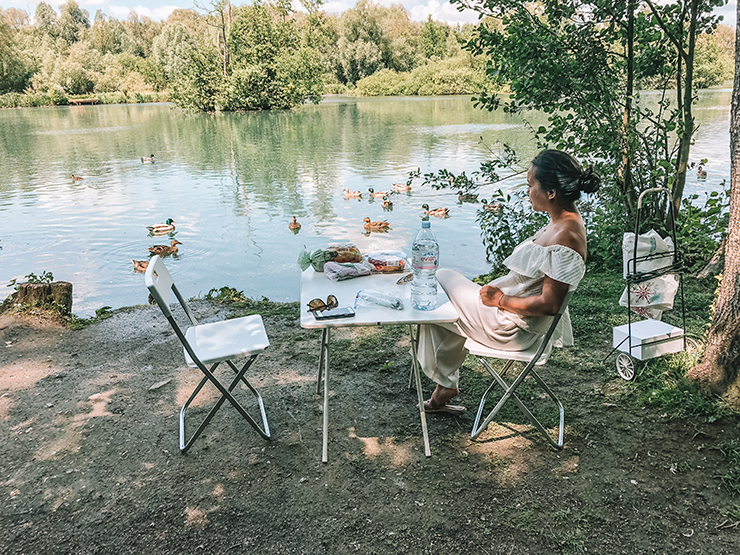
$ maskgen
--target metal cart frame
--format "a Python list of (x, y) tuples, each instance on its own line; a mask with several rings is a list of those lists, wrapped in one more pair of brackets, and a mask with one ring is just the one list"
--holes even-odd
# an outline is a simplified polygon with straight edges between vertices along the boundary
[[(633, 255), (627, 262), (627, 273), (626, 277), (627, 289), (628, 335), (603, 359), (602, 364), (617, 350), (621, 351), (616, 360), (617, 371), (622, 378), (629, 381), (633, 380), (636, 375), (636, 359), (633, 355), (634, 349), (654, 345), (670, 342), (682, 339), (683, 351), (687, 350), (687, 346), (696, 347), (698, 343), (686, 334), (686, 320), (683, 275), (685, 268), (677, 240), (675, 222), (676, 212), (670, 197), (670, 190), (662, 187), (646, 189), (640, 194), (638, 200), (635, 227), (635, 241)], [(645, 342), (638, 344), (634, 343), (632, 327), (633, 314), (631, 302), (631, 285), (644, 282), (668, 274), (676, 274), (678, 278), (681, 303), (681, 318), (682, 326), (680, 335), (673, 335), (669, 337)], [(674, 250), (642, 256), (637, 256), (642, 204), (645, 196), (651, 193), (661, 193), (666, 195), (671, 225), (671, 235)], [(638, 263), (665, 259), (669, 262), (659, 269), (642, 272), (637, 271)], [(626, 341), (627, 349), (621, 349)]]

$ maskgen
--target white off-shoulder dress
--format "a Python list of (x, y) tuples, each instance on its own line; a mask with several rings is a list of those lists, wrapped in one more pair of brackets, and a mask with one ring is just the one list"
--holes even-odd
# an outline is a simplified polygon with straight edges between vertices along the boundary
[[(444, 387), (457, 389), (459, 378), (458, 370), (467, 354), (464, 344), (467, 337), (492, 348), (515, 351), (528, 348), (547, 331), (552, 321), (552, 316), (535, 317), (518, 315), (508, 311), (486, 306), (482, 302), (479, 295), (480, 287), (459, 273), (448, 269), (440, 269), (437, 273), (439, 283), (460, 315), (458, 323), (441, 325), (421, 325), (419, 339), (418, 356), (422, 369), (428, 377)], [(537, 234), (522, 242), (503, 263), (511, 272), (490, 282), (508, 296), (527, 297), (541, 294), (545, 276), (569, 285), (569, 291), (574, 291), (585, 274), (585, 263), (580, 254), (571, 248), (561, 245), (542, 246), (533, 242), (542, 233), (541, 229)], [(553, 346), (572, 346), (573, 340), (570, 317), (566, 309), (552, 337)]]

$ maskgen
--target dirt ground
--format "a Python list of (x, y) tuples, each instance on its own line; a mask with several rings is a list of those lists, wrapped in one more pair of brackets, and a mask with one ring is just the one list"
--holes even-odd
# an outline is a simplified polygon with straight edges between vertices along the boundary
[[(178, 450), (178, 411), (201, 376), (185, 366), (180, 345), (157, 307), (125, 309), (76, 332), (44, 320), (0, 316), (0, 497), (0, 554), (108, 554), (251, 553), (284, 554), (405, 553), (422, 554), (611, 553), (740, 554), (740, 499), (731, 496), (717, 477), (727, 463), (715, 446), (740, 435), (737, 418), (711, 423), (687, 420), (671, 421), (651, 409), (628, 407), (617, 396), (623, 384), (614, 371), (581, 372), (567, 365), (567, 351), (542, 373), (564, 402), (566, 413), (565, 449), (557, 452), (524, 424), (491, 426), (477, 442), (469, 439), (477, 401), (465, 388), (470, 376), (463, 375), (460, 402), (470, 409), (464, 416), (428, 415), (433, 457), (424, 457), (415, 391), (408, 389), (408, 338), (402, 329), (382, 340), (389, 364), (367, 368), (360, 357), (336, 357), (331, 376), (329, 463), (321, 464), (321, 398), (315, 394), (319, 333), (300, 329), (295, 318), (278, 314), (264, 318), (271, 346), (248, 371), (248, 378), (263, 393), (273, 440), (263, 440), (226, 404), (186, 456)], [(378, 333), (378, 328), (359, 328), (334, 334), (338, 350)], [(195, 303), (201, 321), (224, 318), (227, 309), (206, 301)], [(202, 405), (189, 416), (190, 429), (217, 396), (206, 389)]]

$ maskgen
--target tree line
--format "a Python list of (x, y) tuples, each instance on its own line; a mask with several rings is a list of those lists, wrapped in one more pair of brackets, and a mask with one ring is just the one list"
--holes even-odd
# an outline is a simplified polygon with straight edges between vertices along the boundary
[[(295, 12), (288, 0), (265, 0), (239, 6), (219, 0), (187, 10), (178, 9), (160, 23), (131, 12), (126, 20), (117, 20), (98, 10), (93, 18), (73, 0), (68, 0), (56, 11), (46, 2), (39, 3), (33, 15), (13, 7), (0, 12), (0, 106), (64, 104), (72, 97), (95, 95), (105, 102), (171, 100), (185, 108), (202, 111), (272, 109), (290, 108), (307, 101), (318, 102), (324, 94), (389, 95), (490, 94), (508, 91), (511, 83), (485, 75), (489, 54), (469, 48), (482, 29), (501, 30), (504, 19), (500, 14), (488, 14), (479, 24), (451, 25), (428, 18), (425, 22), (411, 22), (408, 11), (398, 3), (386, 8), (370, 0), (360, 0), (355, 7), (335, 16), (322, 11), (324, 0), (301, 0), (305, 11)], [(701, 33), (697, 42), (695, 80), (699, 86), (714, 86), (732, 77), (734, 58), (734, 30), (722, 25), (710, 33)], [(647, 78), (639, 85), (649, 88), (656, 84)]]

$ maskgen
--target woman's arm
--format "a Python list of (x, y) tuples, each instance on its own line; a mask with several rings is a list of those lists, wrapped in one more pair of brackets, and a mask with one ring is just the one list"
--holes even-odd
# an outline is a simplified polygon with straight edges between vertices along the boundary
[(541, 295), (526, 297), (515, 297), (503, 294), (498, 287), (489, 285), (481, 287), (480, 292), (481, 300), (485, 306), (494, 307), (525, 316), (549, 316), (557, 314), (561, 307), (569, 288), (567, 283), (557, 281), (545, 275)]

